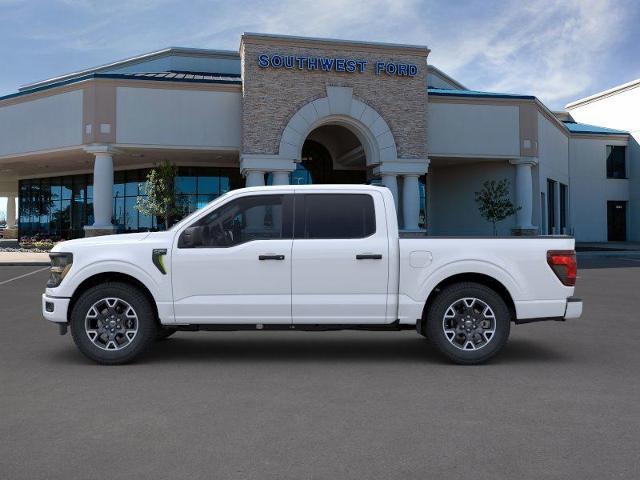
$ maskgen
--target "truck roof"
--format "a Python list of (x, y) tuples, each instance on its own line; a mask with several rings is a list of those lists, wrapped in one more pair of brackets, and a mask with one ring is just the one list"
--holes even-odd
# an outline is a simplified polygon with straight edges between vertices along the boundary
[(347, 190), (351, 191), (356, 190), (361, 190), (366, 191), (387, 189), (386, 187), (374, 185), (350, 184), (320, 184), (318, 185), (286, 185), (264, 186), (249, 187), (233, 190), (234, 192), (243, 191), (268, 191), (269, 189), (276, 188), (283, 190), (333, 190), (338, 191), (343, 190)]

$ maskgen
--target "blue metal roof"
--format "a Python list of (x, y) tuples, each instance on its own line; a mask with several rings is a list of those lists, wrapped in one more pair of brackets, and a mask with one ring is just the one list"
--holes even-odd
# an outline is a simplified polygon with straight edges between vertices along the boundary
[[(153, 80), (188, 81), (202, 81), (218, 83), (241, 83), (241, 78), (240, 74), (229, 74), (205, 72), (198, 72), (169, 70), (171, 71), (153, 72), (139, 72), (123, 74), (126, 78), (131, 78), (133, 77), (137, 79), (141, 78)], [(101, 76), (106, 74), (97, 74)]]
[(467, 90), (449, 89), (431, 88), (431, 87), (427, 89), (429, 95), (444, 96), (472, 97), (479, 98), (500, 98), (523, 99), (533, 100), (537, 97), (529, 95), (502, 93)]
[(14, 98), (58, 87), (98, 78), (140, 80), (172, 82), (200, 83), (211, 84), (242, 84), (240, 75), (226, 74), (192, 72), (177, 72), (172, 71), (166, 72), (131, 73), (127, 74), (103, 73), (95, 73), (57, 82), (7, 95), (0, 97), (0, 101), (7, 99)]
[(630, 133), (622, 130), (618, 130), (602, 127), (581, 123), (574, 122), (568, 121), (563, 121), (564, 125), (568, 128), (571, 133), (580, 134), (594, 134), (617, 135), (626, 135)]

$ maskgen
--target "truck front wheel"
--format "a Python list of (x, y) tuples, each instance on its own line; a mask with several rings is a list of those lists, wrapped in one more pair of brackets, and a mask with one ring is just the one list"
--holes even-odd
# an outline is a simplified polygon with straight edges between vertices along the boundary
[(445, 287), (437, 296), (428, 309), (427, 316), (426, 333), (431, 342), (448, 358), (455, 363), (468, 365), (483, 363), (497, 354), (504, 346), (509, 336), (511, 316), (506, 303), (498, 293), (484, 285), (471, 282), (463, 282)]
[(133, 360), (149, 347), (156, 337), (158, 329), (152, 306), (146, 296), (132, 285), (118, 282), (110, 282), (93, 287), (82, 293), (72, 310), (70, 322), (72, 336), (77, 347), (88, 358), (98, 363), (111, 365), (128, 363)]

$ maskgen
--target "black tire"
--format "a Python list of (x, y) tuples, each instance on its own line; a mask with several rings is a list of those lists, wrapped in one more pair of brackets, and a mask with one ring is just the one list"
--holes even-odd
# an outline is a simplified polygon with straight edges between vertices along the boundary
[[(72, 310), (70, 324), (73, 340), (80, 351), (88, 358), (99, 364), (108, 365), (126, 364), (137, 358), (152, 344), (156, 337), (158, 328), (153, 308), (148, 299), (141, 291), (134, 286), (126, 283), (116, 282), (110, 282), (93, 287), (82, 293)], [(86, 318), (95, 303), (107, 298), (116, 298), (128, 303), (137, 317), (137, 332), (124, 348), (113, 350), (106, 350), (99, 347), (90, 339), (85, 326)]]
[[(452, 362), (464, 365), (470, 365), (484, 363), (499, 353), (506, 343), (510, 332), (511, 315), (509, 309), (501, 296), (491, 288), (481, 284), (470, 282), (462, 282), (445, 287), (437, 296), (427, 310), (426, 335), (434, 346)], [(482, 307), (482, 302), (489, 306), (493, 313), (493, 324), (495, 331), (487, 342), (486, 338), (490, 335), (467, 337), (466, 331), (455, 335), (451, 332), (452, 340), (444, 333), (445, 315), (449, 312), (457, 312), (455, 308), (451, 311), (448, 309), (454, 305), (465, 308), (465, 304), (455, 303), (467, 298), (480, 300), (464, 312), (471, 314), (459, 313), (460, 319), (450, 320), (456, 324), (469, 318), (473, 320), (474, 315), (470, 310), (477, 311)], [(469, 338), (473, 338), (480, 342), (478, 347), (469, 343)], [(476, 312), (476, 320), (479, 324), (485, 318)], [(469, 335), (473, 335), (473, 329)], [(468, 347), (477, 349), (466, 349)]]
[(157, 330), (156, 337), (156, 341), (159, 341), (164, 340), (168, 338), (178, 331), (177, 330), (176, 328), (168, 327), (161, 327)]

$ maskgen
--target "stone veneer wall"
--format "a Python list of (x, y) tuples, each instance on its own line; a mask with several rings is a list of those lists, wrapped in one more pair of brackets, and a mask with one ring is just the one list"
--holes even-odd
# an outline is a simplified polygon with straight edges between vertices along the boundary
[[(292, 115), (306, 104), (316, 99), (326, 97), (326, 86), (341, 86), (352, 87), (354, 98), (361, 100), (379, 113), (388, 124), (395, 139), (399, 158), (409, 158), (423, 159), (427, 157), (426, 145), (427, 71), (426, 55), (408, 54), (405, 49), (386, 47), (380, 50), (366, 48), (356, 45), (312, 45), (296, 46), (293, 39), (290, 44), (277, 43), (253, 37), (244, 37), (241, 47), (243, 86), (242, 139), (242, 154), (277, 154), (282, 133)], [(365, 73), (351, 73), (316, 71), (280, 68), (261, 68), (258, 64), (258, 54), (336, 57), (368, 61)], [(385, 74), (375, 75), (375, 65), (377, 61), (417, 64), (419, 70), (415, 77), (393, 77)]]

